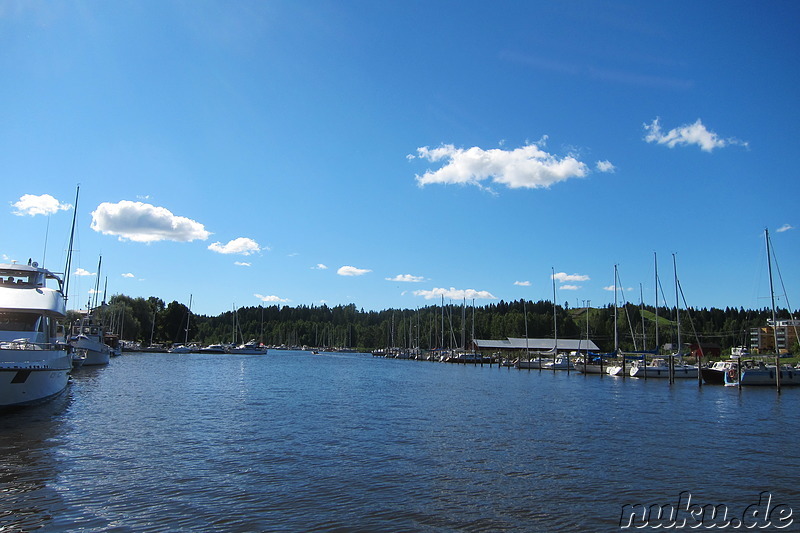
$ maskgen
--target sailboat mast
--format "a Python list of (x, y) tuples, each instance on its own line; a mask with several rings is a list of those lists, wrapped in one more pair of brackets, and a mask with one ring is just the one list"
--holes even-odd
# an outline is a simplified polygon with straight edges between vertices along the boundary
[(654, 261), (655, 283), (655, 344), (656, 354), (660, 353), (659, 352), (659, 333), (658, 329), (659, 325), (658, 320), (658, 290), (659, 286), (658, 271), (657, 255), (654, 251)]
[(65, 305), (67, 301), (69, 293), (68, 291), (72, 259), (75, 229), (80, 185), (77, 185), (76, 196), (69, 242), (67, 253), (67, 258), (65, 268), (65, 272), (64, 291), (63, 293)]
[(551, 274), (553, 289), (553, 308), (554, 330), (554, 346), (553, 365), (553, 369), (556, 370), (556, 359), (558, 352), (558, 339), (557, 326), (556, 289), (556, 281), (555, 276), (554, 269), (555, 268), (551, 267)]
[(190, 298), (188, 310), (187, 315), (187, 323), (185, 331), (185, 340), (184, 345), (185, 347), (188, 343), (188, 338), (190, 321), (191, 313), (192, 300), (192, 296), (190, 293)]
[(778, 341), (776, 313), (771, 258), (770, 242), (768, 229), (765, 227), (765, 237), (770, 287), (771, 307), (773, 333), (775, 352), (776, 376), (776, 383), (777, 391), (780, 392), (781, 383), (780, 360), (780, 352), (778, 346)]
[[(680, 292), (677, 271), (676, 254), (673, 253), (674, 278), (676, 299), (676, 322), (678, 351), (678, 355), (682, 357), (682, 344), (681, 340), (680, 317), (679, 308), (680, 310)], [(669, 361), (669, 382), (674, 384), (674, 355), (671, 355)], [(698, 373), (699, 371), (699, 363), (698, 365)]]

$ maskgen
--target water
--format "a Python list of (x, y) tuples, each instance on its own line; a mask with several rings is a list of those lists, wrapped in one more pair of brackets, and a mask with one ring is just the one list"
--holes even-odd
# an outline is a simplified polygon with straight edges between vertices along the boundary
[(796, 512), (791, 529), (800, 525), (800, 463), (794, 458), (800, 432), (800, 389), (744, 389), (698, 385), (693, 379), (670, 385), (663, 380), (641, 380), (373, 358), (367, 355), (312, 355), (308, 353), (271, 351), (267, 356), (132, 354), (114, 359), (108, 367), (77, 370), (67, 393), (51, 404), (0, 415), (0, 531), (449, 531), (612, 531), (618, 529), (623, 504), (676, 504), (682, 491), (689, 491), (695, 503), (726, 505), (737, 517), (765, 491)]

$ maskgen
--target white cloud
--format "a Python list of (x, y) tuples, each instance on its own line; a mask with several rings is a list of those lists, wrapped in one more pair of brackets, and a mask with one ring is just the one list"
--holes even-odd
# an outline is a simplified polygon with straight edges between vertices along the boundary
[(513, 284), (517, 286), (522, 286), (527, 287), (531, 286), (531, 282), (529, 281), (515, 281)]
[(48, 215), (53, 214), (61, 210), (69, 210), (73, 205), (59, 202), (56, 198), (48, 194), (44, 194), (40, 196), (25, 194), (16, 202), (11, 204), (15, 209), (12, 213), (19, 216), (25, 216)]
[(419, 290), (412, 292), (416, 296), (421, 296), (428, 300), (441, 298), (443, 296), (446, 298), (455, 300), (470, 299), (498, 299), (488, 291), (477, 291), (473, 289), (456, 289), (452, 287), (450, 289), (440, 288), (435, 288), (431, 290)]
[(520, 188), (546, 188), (555, 183), (578, 177), (585, 177), (589, 171), (588, 166), (569, 155), (561, 159), (540, 149), (536, 144), (529, 144), (520, 148), (509, 150), (495, 149), (485, 150), (475, 147), (464, 150), (448, 144), (432, 149), (424, 147), (416, 149), (420, 158), (433, 162), (445, 161), (446, 165), (435, 171), (428, 170), (422, 176), (416, 175), (417, 184), (421, 186), (433, 183), (452, 184), (468, 184), (480, 186), (484, 180), (490, 179), (492, 183), (501, 184), (513, 189)]
[(206, 240), (210, 234), (202, 224), (188, 218), (174, 215), (168, 209), (140, 202), (135, 202), (124, 200), (115, 204), (106, 202), (102, 203), (91, 213), (92, 217), (91, 229), (106, 235), (117, 235), (120, 241), (128, 240), (146, 243), (167, 240), (179, 242), (190, 242), (196, 240)]
[(567, 282), (583, 281), (587, 281), (591, 278), (587, 275), (575, 274), (567, 274), (564, 272), (559, 272), (551, 275), (551, 279), (555, 279), (557, 281), (562, 283)]
[(387, 281), (406, 282), (416, 283), (424, 281), (425, 278), (421, 276), (416, 276), (409, 274), (401, 274), (391, 278), (385, 278)]
[(267, 296), (255, 293), (254, 296), (264, 302), (275, 302), (286, 303), (290, 301), (289, 299), (281, 298), (277, 296), (273, 295)]
[(666, 145), (670, 148), (680, 145), (698, 145), (703, 151), (710, 152), (715, 148), (722, 148), (729, 145), (741, 145), (747, 147), (748, 143), (734, 138), (722, 139), (715, 133), (708, 130), (699, 119), (693, 124), (687, 124), (673, 129), (666, 133), (663, 133), (658, 117), (649, 124), (643, 124), (644, 128), (648, 133), (644, 138), (646, 142)]
[(789, 224), (784, 224), (784, 225), (777, 229), (776, 231), (779, 232), (783, 232), (788, 231), (792, 229), (794, 229), (794, 227)]
[(351, 266), (343, 266), (338, 269), (337, 274), (341, 276), (361, 276), (372, 271), (368, 269), (362, 269)]
[(122, 277), (127, 278), (133, 278), (135, 277), (133, 273), (124, 273), (123, 272)]
[[(621, 287), (617, 287), (616, 286), (616, 290), (621, 291), (632, 291), (635, 289), (632, 287), (627, 288)], [(603, 290), (612, 292), (615, 290), (615, 286), (613, 285), (608, 285), (610, 286), (603, 287)]]
[(88, 271), (82, 268), (77, 268), (74, 273), (77, 276), (94, 276), (95, 274)]
[(236, 261), (233, 263), (237, 266), (242, 266), (247, 267), (252, 266), (251, 263), (247, 262), (244, 262)]
[(596, 168), (599, 172), (608, 173), (613, 173), (616, 171), (616, 167), (608, 160), (602, 161), (596, 161)]
[(261, 251), (260, 245), (252, 239), (244, 237), (240, 237), (230, 241), (224, 245), (220, 242), (215, 242), (208, 246), (209, 250), (222, 254), (235, 254), (248, 256)]
[(562, 285), (558, 288), (561, 290), (578, 290), (582, 287), (581, 286), (568, 284), (566, 285)]
[(314, 269), (319, 270), (325, 270), (329, 268), (325, 265), (321, 263), (320, 263), (313, 267), (310, 268)]

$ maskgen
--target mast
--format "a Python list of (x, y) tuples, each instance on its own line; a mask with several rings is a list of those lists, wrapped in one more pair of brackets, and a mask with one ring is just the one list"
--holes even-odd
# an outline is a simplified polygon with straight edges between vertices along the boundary
[(185, 347), (188, 343), (188, 337), (190, 321), (191, 311), (192, 300), (192, 296), (190, 293), (190, 300), (187, 315), (187, 323), (185, 331), (185, 340), (184, 345)]
[(657, 255), (654, 251), (655, 291), (655, 344), (656, 354), (660, 353), (659, 352), (658, 317), (658, 286), (659, 288), (658, 270)]
[(525, 320), (524, 319), (525, 329), (526, 353), (527, 361), (530, 361), (529, 341), (528, 332), (528, 323), (526, 305), (526, 299), (523, 299), (523, 308)]
[(98, 268), (96, 276), (96, 281), (94, 291), (94, 298), (91, 307), (93, 308), (88, 310), (90, 312), (97, 307), (97, 302), (99, 291), (100, 276), (101, 270), (102, 260), (102, 256), (103, 255), (99, 256)]
[(768, 229), (765, 227), (765, 237), (770, 287), (771, 307), (773, 334), (775, 350), (776, 382), (777, 391), (780, 393), (781, 388), (780, 363), (780, 352), (778, 348), (778, 339), (777, 330), (776, 311), (774, 293), (771, 259), (770, 242)]
[[(614, 269), (614, 350), (615, 356), (619, 356), (619, 347), (618, 324), (618, 295), (617, 291), (618, 265), (614, 264)], [(622, 376), (625, 377), (626, 373), (625, 362), (625, 358), (623, 354), (622, 361)]]
[[(677, 333), (678, 355), (682, 355), (681, 331), (680, 328), (680, 315), (679, 311), (680, 307), (679, 289), (677, 271), (676, 254), (673, 253), (674, 278), (676, 299), (676, 315)], [(674, 355), (670, 355), (669, 366), (669, 382), (674, 384)]]
[(80, 185), (77, 185), (76, 196), (71, 229), (67, 253), (67, 258), (65, 268), (64, 293), (63, 293), (65, 305), (68, 299), (68, 291), (72, 258), (77, 211)]
[(556, 371), (556, 359), (558, 352), (558, 344), (557, 323), (556, 292), (556, 283), (554, 269), (555, 268), (551, 267), (552, 276), (553, 294), (553, 303), (554, 337), (554, 343), (553, 366), (553, 370)]

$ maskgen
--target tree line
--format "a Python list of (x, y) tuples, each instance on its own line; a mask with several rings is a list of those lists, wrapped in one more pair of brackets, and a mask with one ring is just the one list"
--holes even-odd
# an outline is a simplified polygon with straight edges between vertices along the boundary
[[(635, 305), (629, 302), (615, 310), (614, 306), (570, 308), (568, 303), (554, 306), (552, 301), (504, 301), (473, 307), (462, 302), (411, 309), (388, 309), (380, 311), (365, 311), (352, 304), (335, 306), (319, 305), (243, 307), (214, 316), (198, 315), (190, 312), (187, 306), (176, 301), (167, 303), (156, 297), (142, 298), (115, 294), (102, 309), (102, 320), (124, 339), (140, 342), (143, 346), (180, 344), (186, 341), (203, 345), (218, 343), (241, 343), (253, 339), (268, 345), (306, 346), (371, 350), (388, 347), (433, 349), (466, 347), (474, 339), (504, 339), (508, 337), (553, 338), (555, 329), (559, 338), (582, 339), (589, 338), (603, 351), (613, 351), (616, 337), (620, 349), (627, 351), (655, 349), (656, 344), (677, 343), (678, 324), (674, 308)], [(771, 316), (770, 309), (717, 308), (681, 309), (679, 315), (682, 342), (718, 345), (724, 350), (734, 346), (747, 346), (751, 328), (763, 327)], [(780, 309), (778, 319), (792, 318), (788, 309)], [(800, 354), (800, 346), (795, 345), (791, 352)]]

